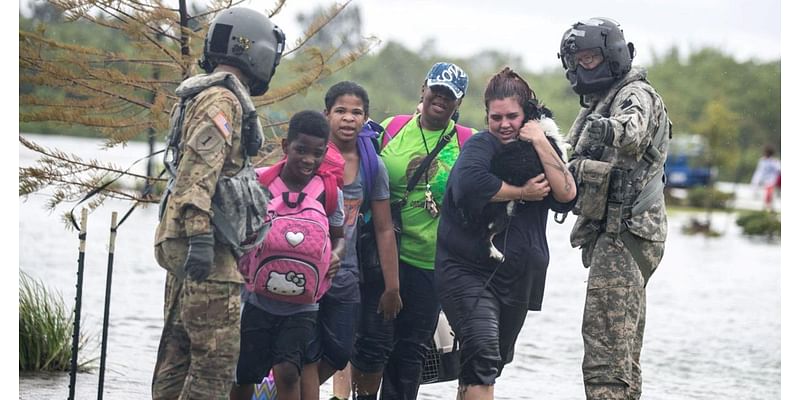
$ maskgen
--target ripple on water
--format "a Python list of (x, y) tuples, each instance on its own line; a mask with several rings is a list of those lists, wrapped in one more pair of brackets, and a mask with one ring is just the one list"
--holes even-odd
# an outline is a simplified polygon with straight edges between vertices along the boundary
[[(713, 220), (726, 228), (723, 236), (714, 240), (685, 236), (678, 230), (691, 214), (671, 213), (665, 256), (648, 287), (647, 324), (642, 355), (644, 397), (649, 400), (702, 399), (772, 399), (780, 397), (780, 245), (741, 238), (731, 216), (715, 215)], [(564, 225), (548, 224), (551, 261), (542, 312), (530, 312), (517, 342), (515, 360), (505, 368), (494, 391), (497, 399), (535, 398), (553, 400), (583, 398), (581, 363), (583, 355), (581, 324), (587, 272), (581, 264), (579, 251), (571, 248), (567, 239), (574, 219), (572, 215)], [(106, 398), (118, 400), (149, 398), (151, 377), (163, 318), (164, 271), (153, 260), (151, 240), (155, 226), (155, 206), (135, 211), (118, 233), (114, 270), (106, 384)], [(77, 233), (65, 231), (57, 213), (49, 214), (42, 208), (47, 199), (32, 195), (27, 202), (19, 201), (20, 269), (44, 280), (48, 286), (59, 290), (70, 307), (74, 299), (77, 252)], [(84, 332), (101, 333), (110, 211), (126, 212), (127, 205), (112, 202), (90, 216), (84, 289)], [(69, 380), (67, 374), (19, 374), (20, 399), (66, 398)], [(419, 399), (455, 398), (456, 382), (422, 385)], [(78, 398), (96, 397), (97, 371), (77, 376)], [(85, 157), (85, 149), (96, 149), (91, 140), (58, 138), (59, 147)], [(145, 152), (143, 145), (132, 142), (122, 154), (109, 154), (117, 163), (125, 165)], [(20, 150), (20, 167), (34, 159)], [(39, 142), (49, 146), (47, 137)], [(330, 392), (329, 382), (322, 390)]]

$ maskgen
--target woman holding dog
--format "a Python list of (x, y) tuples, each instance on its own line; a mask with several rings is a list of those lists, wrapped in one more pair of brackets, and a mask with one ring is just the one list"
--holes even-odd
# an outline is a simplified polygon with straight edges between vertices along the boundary
[[(566, 213), (573, 207), (577, 196), (576, 185), (563, 160), (557, 143), (561, 140), (555, 123), (548, 117), (549, 111), (538, 105), (530, 86), (517, 74), (507, 67), (490, 79), (484, 94), (488, 129), (473, 136), (463, 148), (450, 174), (441, 210), (435, 264), (435, 278), (436, 290), (443, 309), (460, 343), (461, 353), (461, 369), (459, 377), (458, 399), (493, 399), (493, 387), (504, 366), (512, 360), (515, 342), (529, 310), (540, 311), (549, 256), (548, 244), (545, 236), (548, 211)], [(514, 168), (510, 165), (492, 165), (493, 158), (502, 152), (505, 145), (518, 140), (529, 143), (535, 151), (530, 153), (541, 162)], [(488, 210), (504, 209), (508, 207), (486, 207), (493, 203), (510, 203), (516, 207), (511, 216), (499, 215), (508, 225), (490, 241), (504, 256), (502, 263), (490, 257), (489, 221), (497, 221), (498, 215), (486, 215)], [(509, 179), (501, 179), (497, 170), (515, 177), (529, 172), (533, 177), (516, 185), (509, 183)]]

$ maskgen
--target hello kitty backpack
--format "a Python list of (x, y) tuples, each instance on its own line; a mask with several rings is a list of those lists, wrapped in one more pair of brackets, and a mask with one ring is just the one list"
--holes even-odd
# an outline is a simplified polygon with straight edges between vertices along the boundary
[(262, 243), (255, 249), (239, 259), (239, 270), (244, 277), (246, 290), (271, 299), (300, 304), (315, 304), (331, 286), (331, 280), (326, 277), (330, 264), (331, 252), (328, 217), (324, 206), (321, 201), (324, 190), (323, 178), (315, 175), (300, 192), (291, 192), (279, 176), (267, 185), (271, 198), (266, 209), (271, 227)]

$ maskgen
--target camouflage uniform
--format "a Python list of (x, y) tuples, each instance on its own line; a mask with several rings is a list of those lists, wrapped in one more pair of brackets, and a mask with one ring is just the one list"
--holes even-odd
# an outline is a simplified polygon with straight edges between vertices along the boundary
[[(571, 234), (571, 245), (582, 249), (583, 265), (590, 269), (588, 280), (582, 330), (585, 350), (583, 372), (587, 399), (638, 399), (641, 394), (641, 372), (639, 361), (645, 322), (645, 284), (662, 259), (667, 231), (667, 224), (663, 190), (653, 192), (656, 197), (650, 206), (637, 213), (631, 213), (631, 205), (638, 193), (626, 196), (616, 215), (611, 212), (612, 203), (608, 201), (602, 220), (592, 220), (583, 215), (579, 216)], [(659, 127), (671, 128), (662, 99), (647, 82), (645, 69), (634, 68), (605, 92), (585, 97), (588, 107), (582, 109), (571, 128), (568, 141), (574, 146), (588, 125), (587, 118), (590, 114), (600, 114), (611, 119), (613, 140), (596, 159), (610, 163), (613, 167), (643, 178), (645, 183), (653, 179), (661, 180), (668, 141), (663, 139), (657, 146), (657, 158), (648, 164), (642, 160)], [(609, 198), (636, 187), (630, 180), (615, 186), (613, 180), (608, 193)], [(612, 215), (620, 216), (615, 222)]]
[(214, 239), (214, 265), (207, 279), (201, 283), (184, 278), (183, 265), (188, 252), (187, 238), (199, 234), (211, 233), (211, 203), (220, 173), (230, 177), (240, 170), (245, 162), (241, 146), (242, 105), (231, 91), (221, 86), (213, 86), (204, 90), (188, 101), (181, 131), (180, 158), (174, 185), (155, 235), (155, 256), (159, 264), (167, 270), (164, 313), (165, 319), (152, 385), (153, 399), (228, 399), (239, 349), (240, 286), (243, 281), (231, 250)]

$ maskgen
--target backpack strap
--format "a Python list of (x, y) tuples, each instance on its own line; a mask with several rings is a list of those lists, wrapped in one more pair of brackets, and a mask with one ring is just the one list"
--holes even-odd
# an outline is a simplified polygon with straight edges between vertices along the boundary
[(341, 153), (341, 152), (333, 141), (328, 141), (327, 150), (326, 154), (319, 168), (319, 171), (328, 171), (336, 177), (336, 182), (339, 188), (343, 188), (344, 184), (344, 177), (345, 161)]
[(256, 168), (255, 170), (257, 177), (259, 183), (265, 188), (269, 188), (270, 184), (277, 178), (278, 178), (282, 169), (287, 160), (283, 159), (276, 163), (271, 166), (267, 167)]
[[(272, 198), (282, 198), (285, 205), (291, 208), (296, 208), (299, 204), (303, 202), (305, 198), (309, 196), (306, 192), (304, 187), (300, 192), (295, 192), (296, 196), (292, 197), (292, 192), (279, 175), (278, 177), (271, 182), (268, 187), (268, 190)], [(318, 179), (315, 175), (312, 179)]]
[(364, 126), (358, 136), (357, 144), (360, 163), (360, 168), (363, 172), (362, 183), (364, 193), (363, 198), (362, 207), (367, 204), (371, 198), (372, 191), (374, 187), (375, 180), (378, 174), (378, 159), (377, 138), (380, 132), (384, 132), (383, 128), (378, 124), (370, 120)]
[[(384, 148), (393, 137), (410, 121), (413, 116), (411, 115), (397, 115), (388, 123), (382, 139), (382, 143), (381, 148)], [(456, 123), (455, 126), (457, 133), (459, 147), (463, 148), (464, 143), (474, 134), (471, 128)]]
[(459, 144), (459, 148), (463, 148), (465, 143), (473, 134), (472, 129), (458, 124), (456, 124), (457, 138)]
[[(338, 188), (337, 177), (332, 173), (325, 171), (319, 171), (315, 177), (320, 177), (323, 184), (325, 196), (324, 201), (325, 212), (329, 215), (336, 211), (338, 203)], [(286, 162), (285, 158), (269, 167), (256, 168), (256, 173), (258, 178), (258, 182), (264, 187), (269, 189), (273, 182), (280, 181), (283, 186), (282, 191), (288, 191), (282, 180), (278, 179), (281, 171)], [(315, 198), (320, 195), (321, 192), (316, 194)], [(274, 195), (271, 189), (270, 192)]]
[[(324, 158), (318, 170), (318, 175), (322, 176), (326, 175), (331, 175), (334, 182), (339, 188), (343, 188), (343, 174), (345, 162), (340, 152), (333, 142), (329, 142), (328, 149)], [(259, 182), (266, 187), (279, 175), (286, 161), (285, 155), (281, 160), (269, 167), (264, 167), (256, 169), (259, 178)]]
[(438, 154), (451, 140), (456, 129), (455, 128), (441, 137), (434, 148), (421, 162), (416, 168), (408, 181), (405, 192), (402, 199), (400, 201), (403, 206), (406, 204), (409, 194), (414, 188), (421, 177), (423, 171), (427, 171), (432, 161)]
[(323, 187), (323, 191), (316, 194), (315, 198), (319, 197), (319, 194), (324, 192), (324, 207), (327, 215), (330, 216), (336, 211), (338, 203), (338, 189), (337, 178), (333, 174), (326, 172), (319, 172), (303, 190), (307, 190), (308, 186), (319, 177)]
[(402, 128), (404, 126), (412, 119), (412, 115), (397, 115), (388, 123), (382, 139), (381, 148), (385, 148), (388, 143)]
[(278, 197), (283, 193), (290, 191), (283, 180), (278, 176), (268, 184), (267, 188), (273, 198)]
[[(321, 194), (326, 191), (324, 179), (319, 176), (314, 176), (306, 185), (302, 190), (308, 196), (312, 198), (319, 198)], [(326, 203), (327, 201), (327, 194), (326, 196)]]

